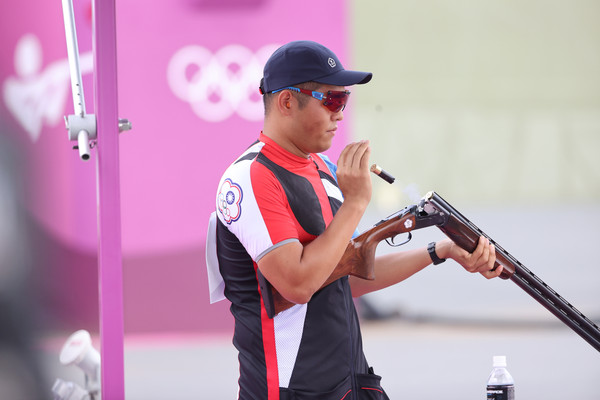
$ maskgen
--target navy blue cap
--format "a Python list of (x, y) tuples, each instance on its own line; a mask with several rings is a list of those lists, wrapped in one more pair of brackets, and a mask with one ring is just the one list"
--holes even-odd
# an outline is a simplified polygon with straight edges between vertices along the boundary
[(260, 86), (260, 90), (263, 94), (289, 86), (311, 81), (338, 86), (347, 86), (366, 83), (370, 81), (373, 73), (345, 70), (336, 55), (330, 50), (321, 44), (311, 41), (294, 41), (282, 46), (274, 52), (265, 64)]

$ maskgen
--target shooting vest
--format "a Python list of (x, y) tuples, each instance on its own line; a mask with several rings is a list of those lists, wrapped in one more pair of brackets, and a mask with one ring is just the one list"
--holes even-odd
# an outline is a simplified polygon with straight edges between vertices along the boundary
[(271, 318), (267, 318), (261, 298), (256, 273), (258, 260), (274, 248), (291, 241), (307, 244), (325, 230), (343, 201), (335, 177), (335, 166), (324, 156), (313, 154), (307, 159), (290, 154), (261, 133), (260, 139), (229, 167), (221, 179), (217, 196), (217, 254), (220, 272), (225, 282), (225, 295), (231, 302), (231, 312), (236, 320), (233, 342), (239, 353), (240, 370), (239, 387), (240, 399), (338, 399), (387, 398), (383, 397), (363, 397), (358, 395), (385, 396), (379, 384), (379, 377), (370, 373), (363, 351), (359, 323), (347, 277), (341, 278), (314, 294), (309, 303), (292, 307)]

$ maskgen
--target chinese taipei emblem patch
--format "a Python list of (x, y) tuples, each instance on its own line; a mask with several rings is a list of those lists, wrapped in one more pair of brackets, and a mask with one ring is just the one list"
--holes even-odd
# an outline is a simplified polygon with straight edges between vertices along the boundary
[(223, 183), (219, 191), (218, 198), (218, 208), (224, 219), (227, 224), (230, 224), (235, 221), (238, 220), (241, 214), (241, 205), (243, 194), (240, 186), (232, 181), (228, 178)]

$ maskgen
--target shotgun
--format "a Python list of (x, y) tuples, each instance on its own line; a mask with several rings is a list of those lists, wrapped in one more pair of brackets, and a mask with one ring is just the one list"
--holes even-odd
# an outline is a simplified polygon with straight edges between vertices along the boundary
[[(496, 262), (494, 269), (500, 264), (505, 266), (499, 278), (511, 280), (595, 348), (600, 352), (600, 328), (522, 264), (496, 242), (459, 212), (435, 192), (429, 192), (418, 204), (407, 207), (382, 220), (369, 229), (350, 241), (342, 258), (331, 275), (322, 287), (346, 275), (351, 275), (370, 280), (375, 278), (374, 269), (375, 251), (378, 244), (383, 240), (388, 241), (403, 233), (408, 233), (408, 240), (395, 246), (406, 243), (411, 239), (413, 230), (432, 226), (436, 226), (447, 236), (459, 246), (469, 252), (474, 252), (480, 236), (485, 236), (496, 248)], [(294, 305), (281, 296), (257, 269), (259, 285), (267, 313), (270, 318)]]

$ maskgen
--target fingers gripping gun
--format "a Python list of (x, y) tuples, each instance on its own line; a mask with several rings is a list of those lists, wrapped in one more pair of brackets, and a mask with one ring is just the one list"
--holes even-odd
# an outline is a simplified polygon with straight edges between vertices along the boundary
[[(343, 276), (351, 275), (370, 280), (375, 279), (374, 269), (375, 251), (378, 244), (383, 240), (390, 240), (403, 233), (408, 233), (409, 237), (403, 244), (411, 240), (411, 231), (435, 225), (454, 242), (466, 251), (471, 252), (475, 250), (480, 236), (487, 237), (496, 249), (496, 267), (500, 264), (505, 266), (499, 278), (511, 280), (546, 308), (600, 352), (600, 328), (579, 311), (486, 234), (471, 222), (435, 192), (429, 192), (418, 204), (407, 207), (379, 222), (369, 229), (350, 241), (342, 258), (322, 288)], [(258, 269), (259, 284), (267, 313), (270, 318), (294, 305), (278, 293), (262, 275)]]

